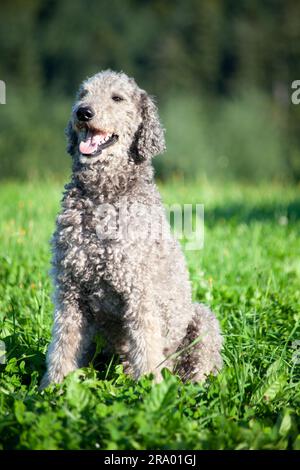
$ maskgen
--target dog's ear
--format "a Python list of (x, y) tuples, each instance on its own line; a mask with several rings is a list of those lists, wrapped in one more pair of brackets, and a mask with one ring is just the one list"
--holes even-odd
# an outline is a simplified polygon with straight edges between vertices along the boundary
[(65, 130), (65, 134), (67, 138), (67, 152), (72, 156), (74, 155), (76, 148), (78, 144), (78, 138), (76, 133), (73, 128), (71, 120), (70, 120), (67, 125), (66, 129)]
[(142, 122), (136, 134), (134, 145), (135, 149), (135, 153), (138, 160), (142, 161), (164, 152), (165, 148), (164, 130), (161, 125), (158, 114), (157, 108), (150, 96), (146, 92), (142, 92), (140, 99)]

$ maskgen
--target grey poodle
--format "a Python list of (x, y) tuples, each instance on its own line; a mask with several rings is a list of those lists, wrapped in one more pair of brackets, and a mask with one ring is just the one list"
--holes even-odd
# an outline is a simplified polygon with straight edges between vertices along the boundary
[(73, 161), (72, 181), (66, 185), (62, 203), (62, 210), (57, 219), (57, 227), (52, 240), (55, 314), (52, 341), (47, 352), (47, 371), (42, 380), (41, 389), (53, 382), (61, 382), (66, 375), (77, 368), (88, 365), (94, 336), (99, 333), (105, 341), (105, 351), (118, 353), (128, 374), (137, 379), (143, 374), (152, 372), (156, 380), (160, 380), (163, 366), (172, 369), (184, 380), (203, 381), (208, 374), (217, 372), (222, 366), (221, 352), (222, 340), (218, 323), (212, 312), (206, 306), (192, 303), (191, 288), (183, 255), (178, 242), (171, 235), (159, 193), (153, 180), (152, 157), (163, 152), (165, 148), (164, 134), (154, 102), (145, 91), (139, 88), (133, 79), (122, 73), (104, 71), (86, 80), (80, 87), (67, 129), (68, 149)]

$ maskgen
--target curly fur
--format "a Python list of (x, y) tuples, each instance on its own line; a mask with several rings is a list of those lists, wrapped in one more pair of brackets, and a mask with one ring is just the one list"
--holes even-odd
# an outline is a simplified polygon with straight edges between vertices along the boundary
[[(47, 371), (41, 383), (41, 389), (53, 382), (61, 382), (70, 371), (88, 364), (90, 348), (95, 334), (100, 332), (107, 342), (105, 351), (119, 353), (126, 371), (135, 378), (151, 371), (159, 381), (161, 368), (165, 366), (175, 370), (184, 380), (202, 381), (210, 373), (216, 373), (222, 366), (220, 353), (222, 342), (217, 319), (207, 308), (199, 304), (192, 304), (190, 284), (184, 258), (177, 240), (171, 236), (159, 193), (153, 180), (151, 158), (165, 150), (164, 134), (153, 99), (124, 74), (106, 70), (85, 81), (80, 88), (66, 132), (68, 140), (68, 152), (72, 155), (73, 169), (71, 181), (66, 185), (56, 229), (52, 241), (53, 252), (52, 273), (55, 289), (55, 311), (52, 341), (47, 352)], [(83, 131), (76, 119), (76, 111), (80, 105), (91, 105), (96, 112), (90, 124), (96, 129), (104, 129), (118, 134), (119, 138), (115, 144), (107, 148), (97, 157), (84, 156), (78, 150)], [(124, 197), (129, 208), (128, 226), (131, 230), (130, 236), (98, 237), (110, 227), (112, 215), (119, 214)], [(147, 235), (149, 226), (156, 223), (168, 235), (154, 240)], [(117, 103), (111, 100), (113, 93), (122, 94), (124, 101)], [(142, 212), (134, 210), (136, 201), (146, 209)]]

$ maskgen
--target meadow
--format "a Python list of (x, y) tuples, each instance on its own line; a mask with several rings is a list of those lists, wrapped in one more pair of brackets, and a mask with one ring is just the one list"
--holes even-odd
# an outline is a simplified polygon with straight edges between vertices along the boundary
[(221, 323), (224, 336), (224, 367), (219, 376), (209, 378), (205, 384), (184, 384), (168, 370), (164, 370), (164, 380), (159, 384), (153, 384), (151, 377), (144, 377), (136, 383), (124, 375), (117, 356), (99, 367), (96, 357), (88, 368), (79, 370), (68, 376), (62, 385), (51, 386), (40, 394), (38, 387), (45, 365), (45, 352), (50, 339), (52, 316), (49, 239), (53, 230), (63, 185), (56, 182), (0, 183), (0, 339), (5, 343), (6, 357), (0, 358), (0, 447), (4, 449), (300, 449), (300, 347), (297, 342), (300, 338), (300, 198), (299, 187), (270, 184), (249, 185), (243, 184), (210, 184), (205, 181), (184, 184), (177, 179), (160, 185), (164, 203), (203, 203), (205, 207), (205, 241), (203, 251), (185, 251), (192, 283), (194, 300), (206, 303), (212, 307)]

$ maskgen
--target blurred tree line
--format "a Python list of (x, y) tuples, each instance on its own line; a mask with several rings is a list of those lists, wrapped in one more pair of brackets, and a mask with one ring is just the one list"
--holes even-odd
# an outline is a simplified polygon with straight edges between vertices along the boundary
[(139, 84), (157, 97), (167, 134), (168, 151), (166, 156), (157, 160), (158, 176), (167, 177), (173, 173), (189, 177), (201, 173), (211, 176), (247, 179), (300, 179), (300, 154), (299, 145), (300, 107), (291, 103), (291, 83), (300, 77), (300, 2), (296, 0), (185, 0), (5, 0), (0, 1), (0, 79), (7, 83), (7, 104), (0, 107), (0, 143), (1, 177), (13, 177), (24, 178), (51, 174), (58, 175), (67, 170), (69, 163), (64, 154), (63, 129), (68, 118), (71, 102), (79, 83), (85, 78), (102, 69), (109, 68), (124, 71), (135, 78)]

